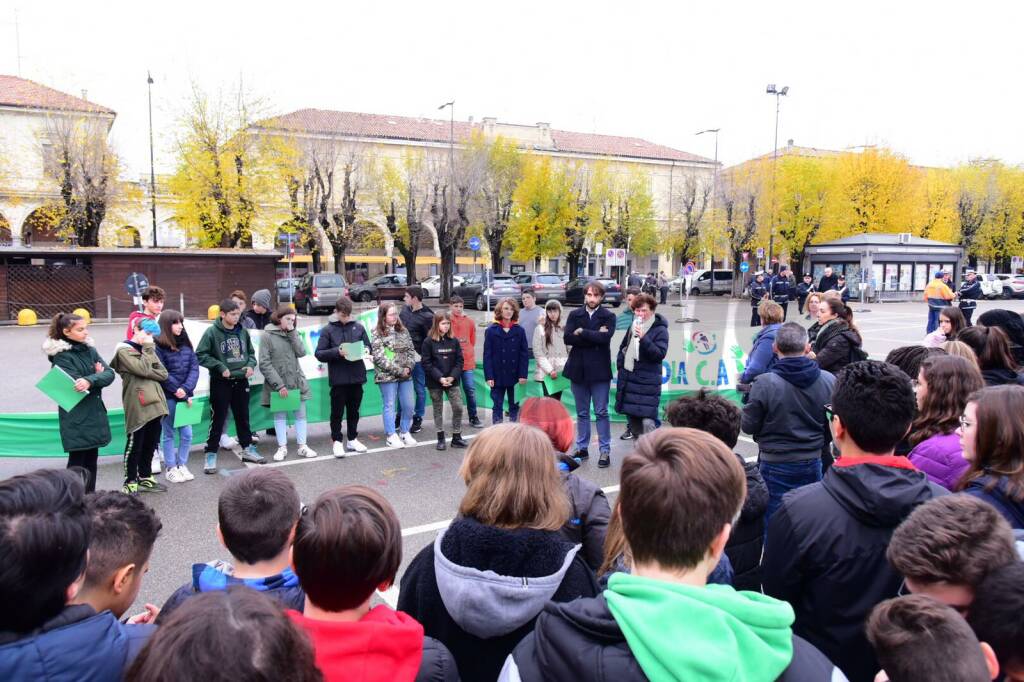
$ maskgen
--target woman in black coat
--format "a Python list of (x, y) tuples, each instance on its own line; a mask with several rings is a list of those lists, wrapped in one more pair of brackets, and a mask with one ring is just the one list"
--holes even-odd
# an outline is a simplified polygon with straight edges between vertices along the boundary
[(850, 363), (867, 359), (867, 354), (861, 349), (862, 341), (859, 331), (854, 324), (852, 312), (836, 294), (824, 296), (819, 305), (818, 312), (818, 320), (821, 325), (813, 342), (813, 352), (808, 356), (816, 361), (821, 369), (835, 374)]
[(661, 315), (654, 313), (658, 303), (649, 294), (640, 294), (634, 298), (631, 305), (634, 315), (634, 322), (621, 342), (617, 357), (618, 377), (615, 408), (617, 412), (626, 416), (632, 433), (638, 436), (653, 430), (660, 411), (660, 400), (662, 384), (662, 363), (668, 350), (669, 334), (667, 322)]

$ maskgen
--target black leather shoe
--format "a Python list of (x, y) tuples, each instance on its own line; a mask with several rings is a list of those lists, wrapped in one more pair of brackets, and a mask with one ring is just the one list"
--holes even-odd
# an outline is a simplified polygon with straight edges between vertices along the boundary
[(412, 423), (410, 430), (410, 433), (418, 433), (422, 431), (422, 417), (414, 417)]
[(436, 449), (440, 451), (446, 450), (447, 448), (445, 437), (445, 432), (441, 431), (437, 433), (437, 440)]
[(451, 447), (456, 448), (464, 448), (468, 447), (468, 443), (463, 439), (460, 433), (454, 433), (451, 439)]
[(481, 428), (483, 425), (481, 421), (478, 417), (473, 417), (469, 419), (470, 425), (475, 428)]
[(586, 461), (589, 457), (589, 452), (585, 449), (581, 449), (576, 451), (574, 457), (582, 462), (582, 461)]
[(610, 466), (610, 453), (605, 452), (600, 455), (598, 462), (598, 468), (606, 468)]

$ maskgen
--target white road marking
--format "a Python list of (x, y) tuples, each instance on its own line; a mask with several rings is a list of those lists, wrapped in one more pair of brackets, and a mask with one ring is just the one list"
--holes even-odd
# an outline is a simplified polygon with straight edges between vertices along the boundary
[[(290, 458), (280, 462), (270, 461), (262, 465), (251, 463), (245, 463), (246, 468), (274, 468), (319, 462), (337, 459), (343, 459), (382, 452), (397, 452), (407, 449), (414, 449), (425, 446), (436, 446), (436, 440), (424, 440), (418, 442), (416, 446), (404, 448), (395, 448), (386, 446), (370, 449), (363, 453), (355, 452), (347, 452), (345, 458), (336, 458), (331, 454), (325, 454), (312, 458), (299, 457), (293, 454), (289, 454)], [(463, 435), (464, 440), (468, 441), (474, 439), (478, 434)]]

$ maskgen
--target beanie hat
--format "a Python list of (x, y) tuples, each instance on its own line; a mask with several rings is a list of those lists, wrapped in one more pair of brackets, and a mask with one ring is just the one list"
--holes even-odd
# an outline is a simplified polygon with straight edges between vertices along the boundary
[(161, 332), (159, 325), (155, 320), (149, 319), (143, 319), (139, 326), (140, 329), (152, 335), (159, 335)]
[(254, 292), (251, 299), (251, 303), (255, 305), (259, 305), (264, 308), (270, 310), (272, 303), (272, 299), (270, 291), (267, 289), (261, 289)]

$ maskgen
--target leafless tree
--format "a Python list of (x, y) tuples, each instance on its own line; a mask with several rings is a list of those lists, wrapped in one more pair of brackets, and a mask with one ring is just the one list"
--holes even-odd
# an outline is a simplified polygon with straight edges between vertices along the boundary
[(471, 221), (471, 209), (485, 181), (489, 164), (489, 154), (486, 147), (473, 146), (459, 150), (447, 160), (435, 159), (430, 165), (429, 189), (430, 193), (430, 217), (437, 236), (441, 259), (440, 278), (440, 300), (446, 303), (450, 296), (457, 250), (464, 243), (467, 229)]

